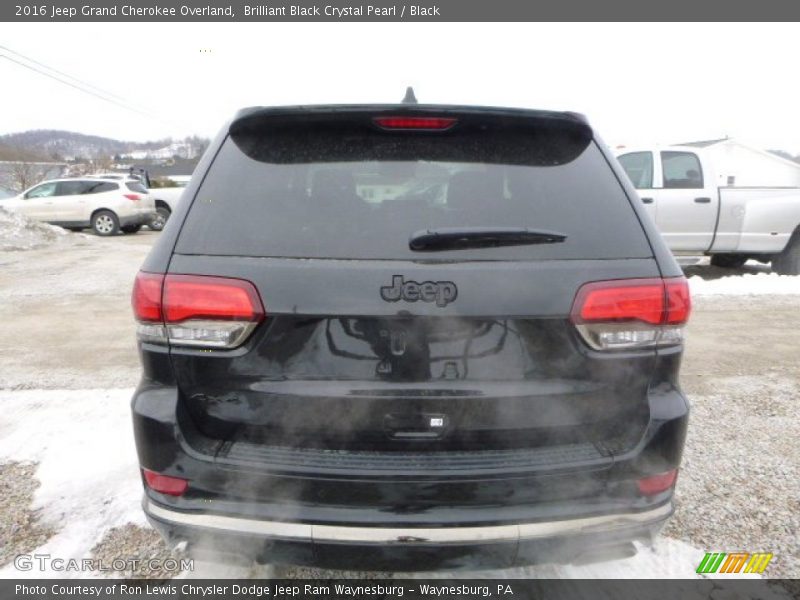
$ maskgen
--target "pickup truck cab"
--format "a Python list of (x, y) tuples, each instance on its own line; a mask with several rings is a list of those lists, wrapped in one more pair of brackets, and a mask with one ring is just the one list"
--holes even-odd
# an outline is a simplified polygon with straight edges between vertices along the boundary
[(625, 148), (616, 150), (617, 159), (637, 190), (647, 212), (654, 221), (672, 252), (677, 255), (709, 255), (714, 266), (739, 267), (749, 258), (771, 263), (777, 273), (795, 275), (800, 274), (800, 187), (737, 187), (709, 158), (701, 149), (685, 146), (663, 147)]

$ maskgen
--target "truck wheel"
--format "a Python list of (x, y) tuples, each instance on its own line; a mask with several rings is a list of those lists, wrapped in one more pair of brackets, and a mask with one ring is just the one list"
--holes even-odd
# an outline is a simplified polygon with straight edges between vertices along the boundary
[(716, 254), (711, 257), (711, 265), (723, 268), (740, 268), (744, 265), (748, 258), (749, 257), (736, 254)]
[(162, 231), (165, 225), (171, 214), (169, 210), (163, 207), (158, 207), (156, 210), (156, 215), (151, 221), (148, 225), (151, 230), (158, 231)]
[(141, 229), (141, 225), (131, 225), (129, 226), (125, 226), (121, 227), (122, 232), (126, 234), (132, 234), (136, 233)]
[(92, 216), (92, 228), (98, 236), (109, 236), (117, 234), (119, 231), (119, 221), (116, 215), (112, 212), (108, 210), (100, 210)]
[(800, 275), (800, 232), (795, 232), (787, 245), (784, 249), (772, 262), (772, 270), (781, 275)]

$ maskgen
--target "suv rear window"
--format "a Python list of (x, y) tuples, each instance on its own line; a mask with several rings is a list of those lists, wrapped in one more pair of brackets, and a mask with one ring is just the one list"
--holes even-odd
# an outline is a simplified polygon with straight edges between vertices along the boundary
[(138, 182), (126, 182), (126, 186), (130, 191), (140, 193), (148, 193), (147, 188), (142, 184)]
[[(245, 128), (231, 134), (222, 146), (197, 193), (179, 237), (176, 253), (188, 254), (359, 259), (564, 259), (648, 257), (652, 254), (640, 224), (617, 178), (593, 140), (571, 127), (559, 127), (529, 119), (522, 125), (500, 119), (443, 132), (385, 132), (370, 126), (307, 122)], [(432, 254), (411, 251), (408, 244), (410, 234), (433, 227), (527, 227), (564, 233), (567, 241), (555, 244), (449, 250)]]

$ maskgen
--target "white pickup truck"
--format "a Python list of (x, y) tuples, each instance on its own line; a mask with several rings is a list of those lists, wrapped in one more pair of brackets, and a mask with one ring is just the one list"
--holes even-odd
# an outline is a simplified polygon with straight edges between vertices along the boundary
[(190, 180), (191, 176), (182, 176), (171, 176), (164, 178), (167, 186), (151, 187), (149, 191), (154, 200), (156, 208), (156, 216), (149, 225), (150, 228), (157, 231), (161, 231), (177, 205), (183, 193), (184, 189)]
[(666, 147), (628, 148), (615, 150), (618, 159), (671, 250), (677, 255), (710, 255), (712, 265), (735, 268), (751, 258), (766, 263), (771, 261), (773, 270), (781, 274), (800, 275), (800, 187), (739, 187), (729, 185), (726, 176), (718, 171), (701, 148), (670, 146)]

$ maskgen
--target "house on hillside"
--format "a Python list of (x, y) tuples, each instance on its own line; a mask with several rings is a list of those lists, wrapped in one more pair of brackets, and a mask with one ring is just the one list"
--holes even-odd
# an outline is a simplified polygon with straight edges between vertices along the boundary
[(800, 187), (800, 163), (786, 159), (769, 152), (751, 146), (732, 138), (683, 143), (677, 145), (701, 148), (714, 165), (719, 175), (718, 185), (742, 187), (754, 186), (759, 187)]

